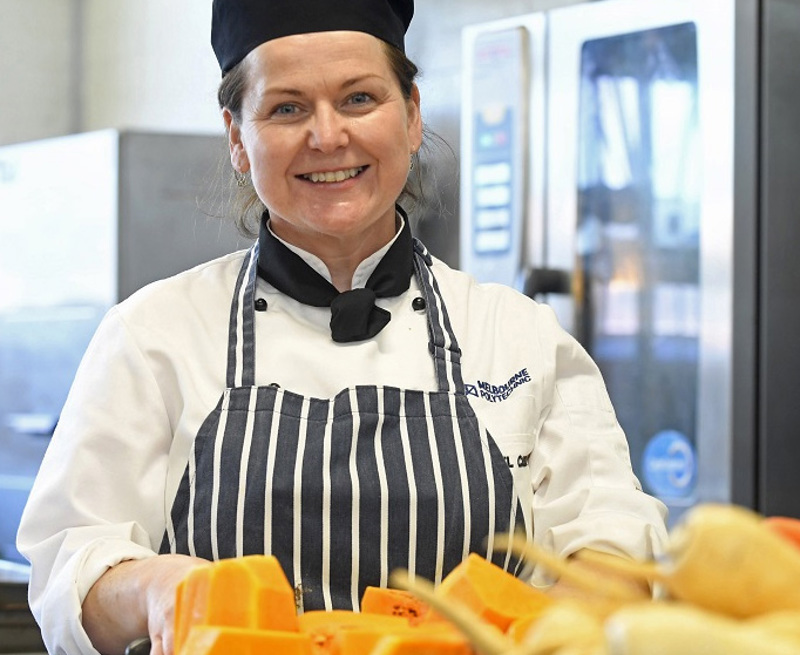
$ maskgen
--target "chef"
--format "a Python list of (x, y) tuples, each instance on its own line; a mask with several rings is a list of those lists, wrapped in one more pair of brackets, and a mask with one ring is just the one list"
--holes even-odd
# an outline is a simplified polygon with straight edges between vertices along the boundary
[[(413, 237), (403, 193), (424, 138), (415, 66), (404, 55), (404, 37), (413, 13), (413, 0), (214, 0), (211, 40), (223, 74), (219, 97), (235, 178), (260, 203), (253, 246), (146, 287), (108, 312), (85, 354), (19, 527), (19, 548), (32, 563), (31, 604), (50, 653), (119, 653), (135, 637), (150, 635), (153, 654), (171, 654), (175, 584), (197, 563), (255, 553), (274, 553), (297, 592), (298, 610), (356, 608), (366, 585), (386, 585), (389, 573), (400, 566), (437, 583), (472, 551), (518, 575), (531, 576), (509, 552), (493, 547), (494, 535), (516, 530), (564, 557), (589, 548), (627, 557), (651, 557), (660, 551), (665, 535), (663, 504), (642, 492), (630, 465), (627, 445), (597, 368), (578, 343), (559, 326), (552, 311), (507, 287), (481, 284), (442, 263)], [(536, 571), (530, 582), (546, 583)]]

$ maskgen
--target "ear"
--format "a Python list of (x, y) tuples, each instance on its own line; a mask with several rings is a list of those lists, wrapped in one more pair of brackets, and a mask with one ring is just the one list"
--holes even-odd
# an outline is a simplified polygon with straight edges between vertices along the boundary
[(407, 102), (408, 137), (411, 144), (413, 152), (417, 152), (421, 146), (423, 130), (420, 105), (420, 93), (416, 84), (414, 84), (411, 91), (411, 96)]
[(224, 108), (222, 112), (228, 138), (231, 162), (234, 169), (240, 173), (247, 173), (250, 169), (250, 163), (242, 140), (241, 129), (229, 109)]

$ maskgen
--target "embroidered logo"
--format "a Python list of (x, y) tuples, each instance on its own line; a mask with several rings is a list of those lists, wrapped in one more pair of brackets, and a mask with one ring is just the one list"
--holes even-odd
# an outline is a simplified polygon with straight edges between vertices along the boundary
[(493, 385), (487, 382), (478, 380), (476, 385), (468, 384), (465, 385), (466, 395), (478, 397), (491, 402), (499, 402), (507, 399), (516, 388), (526, 383), (531, 381), (527, 368), (523, 368), (506, 382), (499, 385)]

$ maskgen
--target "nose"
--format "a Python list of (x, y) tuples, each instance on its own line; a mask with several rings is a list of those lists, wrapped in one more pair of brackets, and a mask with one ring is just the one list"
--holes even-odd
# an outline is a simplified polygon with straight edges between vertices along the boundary
[(330, 153), (341, 147), (347, 146), (349, 138), (347, 126), (347, 119), (329, 105), (316, 107), (311, 123), (308, 138), (308, 144), (310, 148), (326, 153)]

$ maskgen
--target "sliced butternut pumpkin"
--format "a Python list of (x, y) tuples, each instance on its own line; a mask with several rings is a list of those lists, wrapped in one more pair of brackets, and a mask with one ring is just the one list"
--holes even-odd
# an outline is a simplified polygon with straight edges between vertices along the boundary
[(196, 625), (191, 629), (181, 652), (186, 655), (262, 655), (266, 653), (279, 653), (283, 655), (312, 655), (311, 638), (307, 635), (295, 632)]
[(428, 605), (407, 591), (373, 586), (367, 586), (363, 594), (361, 602), (361, 613), (397, 616), (407, 618), (411, 625), (416, 625), (429, 615), (430, 609)]
[(379, 642), (371, 652), (371, 655), (473, 655), (474, 652), (465, 638), (452, 634), (432, 635), (416, 628), (401, 635), (386, 636)]
[(785, 538), (800, 549), (800, 518), (796, 518), (785, 516), (771, 516), (764, 519), (764, 525), (769, 529)]
[(409, 622), (405, 617), (360, 613), (344, 610), (315, 610), (303, 613), (298, 618), (298, 629), (311, 637), (314, 655), (369, 655), (373, 647), (385, 636), (411, 630)]
[(543, 591), (538, 590), (475, 553), (471, 553), (465, 560), (449, 573), (437, 588), (435, 594), (441, 598), (457, 600), (481, 617), (505, 632), (512, 621), (520, 617), (537, 613), (553, 602)]
[(254, 555), (238, 558), (221, 560), (193, 569), (177, 587), (175, 629), (175, 651), (180, 653), (191, 629), (197, 625), (297, 632), (297, 620), (294, 593), (277, 559), (273, 556)]
[[(392, 572), (389, 579), (390, 584), (410, 592), (417, 596), (458, 629), (469, 642), (477, 655), (511, 655), (515, 652), (514, 643), (496, 626), (484, 620), (458, 599), (452, 599), (437, 595), (433, 583), (419, 577), (412, 578), (407, 572), (399, 569)], [(429, 629), (434, 629), (436, 624), (428, 624)]]

